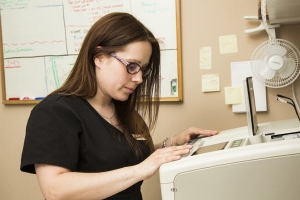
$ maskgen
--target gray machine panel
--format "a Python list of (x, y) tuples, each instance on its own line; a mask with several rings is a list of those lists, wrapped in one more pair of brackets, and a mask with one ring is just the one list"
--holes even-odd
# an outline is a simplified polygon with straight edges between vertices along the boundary
[(243, 162), (235, 163), (190, 171), (178, 174), (175, 178), (174, 183), (176, 192), (174, 192), (175, 200), (225, 200), (251, 200), (255, 199), (260, 200), (292, 200), (300, 198), (300, 194), (299, 190), (300, 186), (300, 175), (299, 171), (300, 161), (300, 154), (290, 155), (254, 160)]

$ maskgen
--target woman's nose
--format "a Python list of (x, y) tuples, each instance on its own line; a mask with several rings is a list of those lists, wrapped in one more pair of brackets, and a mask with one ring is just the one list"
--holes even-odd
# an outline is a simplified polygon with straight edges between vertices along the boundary
[(143, 82), (142, 71), (139, 71), (139, 72), (133, 75), (132, 76), (132, 81), (137, 82), (139, 84)]

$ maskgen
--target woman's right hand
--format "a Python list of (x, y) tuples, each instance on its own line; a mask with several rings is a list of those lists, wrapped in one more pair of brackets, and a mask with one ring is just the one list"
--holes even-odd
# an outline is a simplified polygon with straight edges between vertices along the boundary
[(190, 145), (184, 145), (180, 146), (174, 146), (158, 149), (149, 156), (149, 157), (135, 167), (138, 167), (138, 172), (141, 173), (142, 179), (143, 180), (147, 179), (154, 175), (159, 168), (162, 164), (178, 160), (180, 160), (183, 155), (188, 154), (191, 149), (194, 146)]

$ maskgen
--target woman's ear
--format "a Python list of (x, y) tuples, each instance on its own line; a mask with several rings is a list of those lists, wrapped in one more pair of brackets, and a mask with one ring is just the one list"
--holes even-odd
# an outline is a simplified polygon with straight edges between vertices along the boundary
[[(95, 66), (99, 68), (100, 68), (100, 67), (103, 62), (103, 55), (101, 55), (97, 56), (94, 60)], [(100, 46), (95, 47), (98, 49), (99, 49), (103, 48)]]
[(95, 66), (99, 68), (101, 68), (101, 64), (103, 63), (103, 56), (101, 55), (97, 57), (94, 59)]

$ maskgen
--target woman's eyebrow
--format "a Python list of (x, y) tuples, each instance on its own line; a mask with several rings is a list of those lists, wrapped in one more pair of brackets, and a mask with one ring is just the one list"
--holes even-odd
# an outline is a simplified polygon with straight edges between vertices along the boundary
[(149, 62), (143, 65), (141, 65), (142, 62), (138, 60), (134, 59), (123, 59), (128, 62), (133, 62), (138, 64), (142, 67), (144, 67), (150, 64), (149, 63)]
[(145, 64), (140, 66), (143, 68), (148, 66), (150, 64), (148, 63)]

